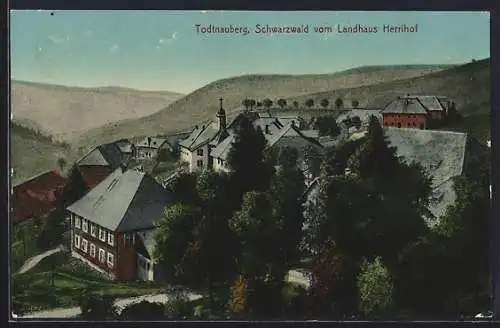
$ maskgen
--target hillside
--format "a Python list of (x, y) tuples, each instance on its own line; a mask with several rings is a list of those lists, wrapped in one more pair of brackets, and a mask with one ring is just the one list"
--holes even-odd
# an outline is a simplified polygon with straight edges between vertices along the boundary
[(246, 75), (219, 80), (209, 84), (181, 98), (168, 106), (164, 109), (149, 116), (134, 120), (126, 120), (122, 122), (112, 123), (104, 127), (95, 129), (83, 134), (77, 145), (86, 146), (109, 141), (124, 137), (151, 135), (178, 131), (186, 129), (199, 122), (212, 118), (218, 108), (218, 98), (224, 98), (224, 107), (230, 109), (240, 106), (242, 99), (247, 97), (261, 99), (268, 97), (272, 99), (283, 98), (336, 89), (344, 89), (381, 83), (423, 75), (441, 70), (448, 66), (430, 65), (420, 66), (408, 65), (406, 66), (374, 66), (357, 68), (332, 74), (314, 75)]
[(307, 99), (312, 98), (317, 105), (321, 99), (326, 98), (332, 103), (338, 98), (342, 98), (348, 107), (353, 99), (358, 100), (361, 108), (383, 108), (397, 96), (408, 94), (419, 94), (423, 95), (431, 94), (451, 97), (455, 102), (458, 110), (465, 118), (445, 128), (447, 129), (463, 132), (468, 131), (481, 140), (489, 138), (491, 121), (490, 116), (491, 106), (490, 102), (491, 86), (490, 59), (485, 59), (423, 76), (381, 84), (348, 89), (341, 89), (289, 98), (288, 102), (297, 101), (302, 104)]
[(47, 135), (52, 135), (59, 139), (70, 140), (84, 131), (112, 122), (132, 118), (137, 118), (149, 115), (161, 109), (183, 95), (171, 92), (162, 92), (140, 91), (131, 89), (116, 87), (88, 88), (71, 87), (18, 81), (12, 81), (11, 88), (11, 101), (14, 121), (21, 125), (40, 131)]
[(59, 158), (65, 158), (69, 164), (76, 159), (75, 155), (69, 148), (62, 145), (53, 143), (49, 138), (35, 133), (31, 130), (13, 123), (11, 126), (11, 163), (13, 170), (12, 182), (15, 184), (45, 171), (52, 169), (60, 170), (56, 163)]

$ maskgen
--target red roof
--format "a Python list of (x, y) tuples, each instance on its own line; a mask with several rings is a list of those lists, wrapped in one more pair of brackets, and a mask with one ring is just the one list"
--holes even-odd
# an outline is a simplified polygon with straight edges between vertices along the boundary
[(57, 206), (56, 192), (62, 190), (66, 184), (67, 180), (57, 172), (53, 171), (49, 171), (32, 178), (13, 187), (13, 193), (11, 203), (14, 222), (19, 222), (30, 218), (43, 216), (56, 208)]
[(83, 179), (88, 188), (92, 189), (105, 179), (112, 171), (111, 166), (78, 166)]

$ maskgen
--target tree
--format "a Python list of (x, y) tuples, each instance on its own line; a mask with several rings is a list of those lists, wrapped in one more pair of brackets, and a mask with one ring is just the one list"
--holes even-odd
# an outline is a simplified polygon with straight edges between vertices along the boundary
[(140, 302), (131, 304), (123, 309), (120, 314), (120, 319), (124, 320), (133, 321), (144, 321), (153, 320), (155, 321), (164, 319), (165, 306), (161, 303), (150, 302), (146, 301), (142, 301)]
[(251, 100), (247, 98), (245, 98), (242, 102), (242, 104), (245, 108), (247, 110), (249, 109), (251, 104)]
[(312, 99), (307, 99), (305, 102), (305, 106), (309, 108), (309, 109), (313, 107), (314, 105), (314, 100)]
[(173, 320), (185, 319), (192, 315), (194, 310), (192, 305), (187, 295), (183, 292), (176, 292), (168, 298), (167, 302), (165, 306), (165, 314), (168, 319)]
[[(282, 268), (279, 270), (279, 262), (276, 263), (277, 267), (276, 274), (277, 278), (282, 280), (286, 271), (292, 264), (297, 263), (300, 259), (299, 244), (302, 237), (302, 229), (304, 221), (303, 211), (304, 211), (303, 205), (305, 201), (305, 185), (304, 176), (298, 166), (299, 155), (296, 149), (284, 147), (280, 150), (278, 158), (279, 169), (273, 178), (269, 192), (274, 211), (275, 221), (279, 223), (281, 227), (279, 234), (275, 236), (282, 248)], [(283, 269), (283, 272), (278, 271)]]
[(360, 311), (367, 316), (384, 316), (388, 314), (392, 307), (393, 303), (393, 282), (390, 274), (388, 270), (384, 265), (380, 257), (376, 257), (373, 261), (368, 261), (367, 259), (363, 259), (358, 277), (358, 286), (360, 301)]
[(48, 249), (56, 247), (63, 243), (63, 234), (66, 230), (64, 219), (65, 217), (63, 212), (59, 210), (60, 211), (55, 211), (50, 214), (42, 222), (40, 233), (36, 236), (37, 240), (37, 246), (41, 249)]
[(320, 136), (324, 136), (327, 135), (333, 137), (337, 137), (340, 133), (340, 128), (337, 123), (334, 117), (326, 116), (328, 117), (319, 117), (315, 120), (314, 127), (319, 130), (319, 132)]
[(285, 99), (281, 98), (277, 101), (277, 103), (280, 107), (281, 109), (285, 109), (283, 108), (287, 105), (287, 101)]
[(256, 107), (259, 108), (263, 106), (263, 103), (260, 101), (259, 100), (256, 104)]
[(321, 100), (320, 105), (324, 108), (326, 109), (328, 107), (329, 103), (328, 99), (325, 98)]
[(89, 188), (85, 182), (81, 173), (77, 165), (75, 163), (70, 170), (66, 185), (58, 196), (63, 207), (69, 206), (84, 196), (89, 190)]
[(232, 189), (235, 193), (236, 198), (241, 200), (242, 195), (246, 192), (252, 190), (266, 190), (268, 189), (273, 170), (272, 166), (267, 163), (264, 155), (267, 142), (260, 128), (255, 128), (249, 118), (243, 117), (236, 128), (234, 141), (228, 155), (228, 163), (231, 170), (230, 176), (232, 184)]
[(273, 101), (271, 99), (267, 98), (263, 100), (263, 105), (266, 109), (270, 109), (272, 107), (273, 103)]
[(231, 289), (230, 295), (227, 308), (232, 315), (236, 317), (243, 318), (248, 312), (248, 292), (249, 294), (248, 285), (248, 281), (241, 275), (234, 283)]
[(166, 268), (169, 276), (168, 278), (182, 278), (182, 276), (192, 278), (191, 265), (186, 259), (185, 255), (189, 246), (194, 240), (193, 231), (195, 227), (201, 219), (201, 210), (191, 205), (177, 204), (166, 208), (162, 217), (156, 224), (156, 231), (154, 237), (155, 241), (154, 256), (155, 261)]
[(293, 105), (295, 109), (298, 109), (299, 107), (299, 102), (295, 100), (294, 102), (293, 100)]
[(196, 190), (197, 177), (197, 173), (182, 173), (171, 183), (170, 188), (177, 202), (185, 204), (198, 205), (200, 202), (199, 197)]
[(198, 179), (196, 187), (201, 201), (202, 219), (195, 228), (193, 232), (194, 236), (194, 241), (190, 246), (186, 255), (186, 259), (190, 259), (193, 266), (191, 271), (196, 274), (195, 280), (208, 290), (210, 311), (214, 310), (213, 289), (214, 283), (221, 284), (233, 278), (235, 274), (236, 270), (237, 243), (235, 237), (229, 227), (229, 219), (235, 204), (230, 191), (230, 182), (227, 175), (209, 171), (202, 173)]
[(59, 159), (58, 157), (57, 164), (60, 169), (62, 173), (63, 170), (64, 172), (64, 170), (66, 166), (67, 162), (64, 158), (60, 157)]
[(85, 292), (82, 296), (80, 300), (81, 317), (85, 320), (111, 320), (117, 317), (116, 309), (114, 303), (115, 301), (113, 297)]
[(336, 243), (330, 237), (322, 246), (319, 252), (313, 260), (311, 278), (311, 285), (307, 302), (307, 308), (308, 316), (317, 319), (344, 319), (350, 317), (357, 309), (357, 296), (356, 278), (358, 270), (355, 261), (347, 255), (342, 253), (336, 246)]
[(353, 100), (352, 100), (351, 104), (353, 108), (358, 108), (359, 104), (359, 101), (355, 99)]
[(256, 105), (257, 105), (257, 101), (254, 99), (250, 99), (250, 110), (253, 110)]
[(353, 116), (351, 120), (352, 126), (353, 126), (357, 129), (360, 129), (361, 128), (361, 124), (362, 124), (361, 120), (359, 116), (354, 116), (354, 118)]
[(343, 107), (344, 104), (342, 99), (341, 98), (337, 98), (335, 101), (335, 106), (338, 110), (339, 109), (342, 107)]
[(230, 222), (231, 229), (235, 232), (241, 243), (241, 255), (238, 261), (241, 273), (248, 279), (257, 280), (264, 280), (269, 273), (272, 272), (273, 265), (279, 254), (279, 246), (276, 239), (277, 234), (281, 226), (281, 222), (277, 222), (274, 218), (272, 204), (269, 199), (267, 193), (251, 191), (244, 195), (241, 210), (235, 212)]

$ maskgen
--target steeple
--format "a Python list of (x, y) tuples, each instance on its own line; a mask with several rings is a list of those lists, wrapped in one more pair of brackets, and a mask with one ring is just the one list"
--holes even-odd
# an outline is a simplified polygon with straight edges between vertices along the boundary
[(223, 98), (219, 98), (220, 106), (220, 108), (217, 113), (218, 123), (218, 127), (220, 131), (222, 130), (226, 130), (226, 114), (222, 104), (223, 100)]

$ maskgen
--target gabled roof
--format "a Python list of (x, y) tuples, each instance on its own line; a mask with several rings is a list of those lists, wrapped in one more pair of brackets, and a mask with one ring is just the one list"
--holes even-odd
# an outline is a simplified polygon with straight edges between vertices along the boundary
[(122, 153), (120, 149), (117, 144), (113, 143), (108, 143), (96, 147), (79, 160), (77, 163), (78, 166), (110, 166), (114, 169), (119, 167), (122, 161)]
[(116, 146), (117, 145), (121, 152), (126, 154), (134, 152), (133, 151), (134, 145), (127, 139), (122, 139), (115, 142)]
[(158, 149), (166, 142), (168, 142), (167, 138), (149, 137), (147, 137), (145, 138), (136, 144), (136, 147), (144, 147), (149, 148)]
[(425, 114), (429, 111), (445, 111), (445, 103), (449, 99), (445, 97), (435, 96), (404, 96), (394, 100), (382, 111), (382, 114)]
[(179, 145), (188, 149), (192, 151), (206, 144), (216, 137), (218, 132), (218, 128), (213, 124), (204, 125), (195, 127), (195, 128), (187, 138), (178, 143)]
[(110, 166), (79, 166), (78, 169), (79, 170), (83, 180), (88, 188), (92, 189), (105, 179), (110, 174), (114, 171)]
[(58, 203), (56, 198), (57, 192), (62, 190), (67, 183), (67, 179), (62, 176), (58, 173), (54, 171), (48, 171), (31, 178), (14, 186), (12, 192), (11, 206), (12, 210), (12, 215), (13, 222), (19, 222), (34, 217), (40, 217), (48, 213), (57, 207)]
[(67, 208), (67, 210), (109, 230), (121, 232), (153, 228), (154, 222), (160, 218), (166, 206), (173, 203), (173, 198), (170, 192), (165, 189), (149, 175), (133, 170), (126, 170), (124, 173), (121, 168), (116, 170), (79, 200)]
[(218, 159), (227, 160), (229, 152), (235, 139), (235, 137), (232, 133), (230, 136), (225, 139), (220, 143), (213, 149), (212, 150), (210, 154), (211, 156)]
[(467, 150), (468, 138), (466, 133), (462, 133), (446, 131), (411, 129), (386, 127), (384, 130), (390, 144), (396, 147), (396, 153), (408, 162), (414, 161), (421, 164), (432, 178), (432, 186), (436, 194), (441, 200), (430, 208), (431, 212), (437, 217), (441, 216), (445, 211), (448, 205), (453, 204), (455, 197), (452, 178), (461, 175), (463, 171), (465, 158)]
[(318, 148), (318, 149), (323, 148), (319, 142), (314, 139), (306, 137), (295, 125), (293, 122), (282, 129), (268, 140), (268, 147), (288, 147), (297, 149), (299, 151), (299, 155), (303, 153), (307, 147), (311, 145)]

